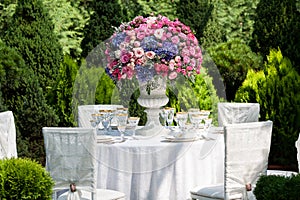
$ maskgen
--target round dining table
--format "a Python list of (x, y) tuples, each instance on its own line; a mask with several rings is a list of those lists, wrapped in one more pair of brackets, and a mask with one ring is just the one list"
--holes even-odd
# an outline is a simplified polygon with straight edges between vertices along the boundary
[(99, 142), (97, 145), (97, 162), (98, 160), (97, 188), (118, 190), (126, 194), (126, 199), (131, 200), (184, 200), (190, 198), (190, 190), (197, 186), (203, 186), (209, 184), (222, 183), (224, 178), (224, 138), (221, 129), (211, 128), (207, 136), (190, 139), (176, 139), (158, 135), (146, 138), (142, 137), (128, 138), (127, 140), (115, 143)]

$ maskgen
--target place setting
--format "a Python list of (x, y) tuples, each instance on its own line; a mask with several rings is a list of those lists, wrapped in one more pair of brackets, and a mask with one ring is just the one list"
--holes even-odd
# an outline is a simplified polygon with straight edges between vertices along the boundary
[(99, 112), (91, 114), (92, 118), (90, 121), (92, 127), (96, 129), (97, 137), (97, 143), (109, 144), (122, 143), (128, 140), (136, 140), (139, 138), (135, 134), (135, 132), (139, 122), (140, 117), (128, 116), (128, 108), (119, 108), (115, 110), (99, 110)]
[[(170, 111), (170, 108), (164, 108), (162, 110), (163, 116), (167, 119), (163, 120), (167, 122), (167, 128), (170, 129), (170, 133), (168, 135), (164, 136), (162, 142), (191, 142), (199, 140), (216, 140), (213, 138), (208, 136), (209, 131), (212, 126), (212, 120), (209, 116), (211, 112), (206, 110), (201, 110), (197, 108), (192, 108), (187, 111), (189, 112), (183, 112), (185, 111), (175, 113), (174, 111)], [(174, 119), (176, 126), (170, 126), (173, 122)]]

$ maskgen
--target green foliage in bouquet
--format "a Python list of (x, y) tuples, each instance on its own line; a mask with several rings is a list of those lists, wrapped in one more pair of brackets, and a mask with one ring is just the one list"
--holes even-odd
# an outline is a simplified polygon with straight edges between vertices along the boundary
[(44, 162), (44, 157), (43, 138), (41, 130), (42, 126), (57, 126), (58, 118), (53, 108), (48, 105), (44, 96), (37, 77), (32, 70), (32, 69), (27, 66), (19, 53), (15, 49), (8, 47), (4, 44), (0, 42), (0, 67), (2, 74), (0, 80), (0, 89), (2, 93), (2, 97), (7, 109), (13, 112), (15, 119), (17, 134), (17, 143), (18, 155), (22, 157), (24, 156), (33, 158), (42, 163)]
[(238, 89), (242, 84), (246, 77), (248, 69), (252, 69), (257, 70), (262, 69), (263, 64), (262, 63), (262, 58), (256, 54), (251, 51), (250, 47), (240, 40), (236, 39), (218, 45), (215, 47), (209, 48), (208, 51), (209, 54), (217, 66), (222, 77), (224, 82), (227, 100), (230, 101), (234, 100), (235, 94)]
[(300, 85), (300, 76), (293, 67), (289, 59), (283, 57), (280, 50), (271, 50), (268, 58), (268, 62), (265, 63), (265, 70), (255, 73), (253, 71), (249, 71), (247, 78), (239, 90), (236, 95), (235, 101), (248, 102), (258, 102), (260, 105), (260, 120), (269, 120), (273, 121), (273, 128), (271, 148), (269, 159), (269, 163), (296, 166), (297, 162), (296, 157), (296, 149), (290, 147), (293, 147), (298, 137), (300, 125), (299, 126), (300, 114), (300, 95), (299, 91)]
[(0, 160), (0, 199), (5, 200), (10, 200), (14, 199), (23, 200), (27, 199), (34, 200), (51, 200), (52, 190), (54, 183), (50, 175), (41, 165), (36, 162), (29, 159), (15, 158)]
[(300, 175), (298, 174), (299, 175), (294, 175), (290, 177), (271, 175), (266, 176), (266, 175), (261, 176), (258, 181), (254, 190), (254, 193), (256, 197), (256, 199), (261, 200), (268, 200), (272, 199), (281, 200), (299, 200), (300, 198), (300, 189), (299, 191), (300, 183)]
[(267, 0), (261, 0), (257, 7), (254, 27), (253, 38), (250, 45), (254, 52), (260, 52), (263, 56), (266, 61), (268, 55), (271, 48), (277, 49), (279, 46), (284, 56), (289, 58), (292, 62), (294, 67), (300, 74), (300, 42), (299, 38), (300, 24), (300, 11), (298, 6), (299, 2), (298, 0), (275, 0), (271, 1)]

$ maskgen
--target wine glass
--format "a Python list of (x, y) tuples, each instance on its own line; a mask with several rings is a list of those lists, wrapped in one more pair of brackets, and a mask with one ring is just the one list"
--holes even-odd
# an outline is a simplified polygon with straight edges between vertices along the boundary
[(120, 132), (121, 138), (123, 141), (124, 137), (124, 136), (127, 124), (128, 114), (124, 113), (118, 113), (117, 116), (117, 127), (119, 132)]
[(128, 120), (129, 127), (132, 131), (132, 137), (135, 138), (135, 131), (140, 119), (139, 117), (129, 117)]
[(188, 111), (188, 115), (189, 119), (192, 124), (194, 129), (196, 129), (196, 126), (197, 122), (200, 122), (196, 120), (198, 119), (194, 119), (194, 116), (196, 116), (196, 114), (200, 114), (200, 109), (198, 108), (190, 108)]
[(176, 118), (180, 129), (183, 134), (185, 126), (185, 125), (187, 121), (188, 117), (188, 113), (186, 112), (177, 112), (176, 114)]
[(102, 113), (102, 121), (101, 121), (104, 128), (104, 131), (107, 132), (111, 131), (111, 120), (113, 116), (112, 115), (112, 110), (101, 110), (99, 111), (101, 115)]
[(171, 126), (173, 122), (174, 118), (175, 109), (170, 107), (166, 107), (165, 109), (164, 107), (164, 110), (166, 114), (166, 118), (167, 126)]

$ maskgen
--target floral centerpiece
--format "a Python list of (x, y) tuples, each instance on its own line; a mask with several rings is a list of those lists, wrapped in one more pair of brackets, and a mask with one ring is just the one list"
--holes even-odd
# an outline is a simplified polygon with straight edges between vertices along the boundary
[(146, 125), (141, 129), (137, 129), (137, 134), (147, 136), (160, 133), (165, 133), (169, 131), (162, 126), (159, 121), (159, 116), (160, 108), (168, 103), (169, 99), (166, 95), (166, 79), (175, 80), (180, 74), (193, 81), (194, 75), (200, 73), (202, 61), (202, 52), (197, 39), (189, 27), (180, 22), (178, 19), (171, 21), (166, 17), (159, 15), (145, 18), (141, 16), (136, 17), (130, 22), (121, 24), (116, 30), (114, 34), (106, 41), (105, 58), (107, 63), (106, 68), (106, 72), (115, 83), (121, 83), (121, 79), (131, 79), (136, 78), (139, 83), (140, 95), (137, 100), (141, 106), (146, 107), (147, 119)]
[[(141, 82), (150, 82), (156, 75), (160, 75), (166, 77), (170, 80), (175, 80), (179, 73), (192, 80), (193, 80), (194, 75), (200, 73), (200, 71), (202, 60), (202, 52), (197, 39), (189, 27), (185, 25), (176, 18), (173, 22), (164, 16), (159, 15), (155, 17), (152, 16), (145, 18), (141, 16), (136, 17), (130, 22), (121, 24), (116, 30), (116, 32), (111, 36), (106, 44), (106, 50), (105, 52), (107, 64), (106, 68), (106, 72), (114, 82), (116, 82), (122, 79), (131, 79), (135, 77)], [(149, 87), (147, 88), (148, 94), (150, 94), (151, 88), (149, 83)]]

